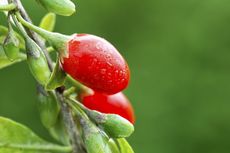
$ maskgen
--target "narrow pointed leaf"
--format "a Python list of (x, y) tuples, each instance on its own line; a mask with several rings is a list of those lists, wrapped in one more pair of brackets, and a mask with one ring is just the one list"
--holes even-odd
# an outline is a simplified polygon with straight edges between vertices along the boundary
[(110, 149), (112, 153), (120, 153), (120, 151), (117, 144), (116, 143), (113, 139), (109, 139), (109, 140), (106, 147), (108, 147), (109, 151)]
[(59, 58), (58, 58), (54, 69), (48, 82), (46, 86), (46, 90), (52, 90), (57, 88), (63, 85), (65, 81), (66, 75), (66, 73), (61, 69), (59, 61)]
[(44, 29), (48, 31), (53, 31), (55, 26), (56, 19), (56, 15), (53, 13), (47, 13), (42, 19), (39, 26)]
[(129, 144), (125, 138), (119, 138), (121, 139), (117, 139), (117, 142), (119, 146), (120, 150), (121, 153), (134, 153), (133, 149), (132, 148)]

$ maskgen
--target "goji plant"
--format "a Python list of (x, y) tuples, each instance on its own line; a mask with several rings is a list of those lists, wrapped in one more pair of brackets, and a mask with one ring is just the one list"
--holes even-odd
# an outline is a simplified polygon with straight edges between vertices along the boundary
[[(60, 143), (58, 144), (46, 141), (38, 136), (25, 126), (3, 117), (0, 117), (0, 153), (66, 153), (70, 152), (75, 153), (132, 153), (134, 152), (128, 143), (125, 138), (130, 136), (134, 130), (134, 125), (135, 118), (132, 106), (130, 102), (122, 92), (128, 85), (130, 78), (130, 71), (127, 62), (112, 44), (103, 38), (89, 34), (82, 34), (64, 35), (53, 31), (55, 25), (56, 15), (71, 16), (75, 11), (75, 4), (69, 0), (38, 0), (36, 1), (49, 11), (43, 18), (39, 26), (35, 26), (24, 8), (20, 0), (0, 0), (0, 11), (5, 14), (7, 27), (0, 25), (0, 69), (4, 68), (23, 61), (27, 61), (28, 67), (36, 82), (37, 96), (39, 100), (38, 110), (39, 110), (41, 121), (52, 137)], [(54, 63), (49, 54), (51, 52), (56, 52), (56, 59)]]

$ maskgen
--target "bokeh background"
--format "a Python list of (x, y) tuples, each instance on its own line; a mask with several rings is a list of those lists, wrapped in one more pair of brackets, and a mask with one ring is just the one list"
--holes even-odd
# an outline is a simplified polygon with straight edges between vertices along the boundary
[[(130, 86), (125, 92), (130, 99), (135, 109), (137, 120), (135, 126), (137, 131), (128, 139), (136, 153), (230, 153), (230, 147), (230, 28), (230, 0), (224, 0), (147, 0), (140, 1), (128, 0), (75, 0), (77, 7), (77, 13), (70, 17), (57, 16), (57, 24), (55, 30), (65, 34), (80, 33), (91, 33), (104, 37), (111, 42), (117, 47), (127, 60), (130, 66), (132, 73)], [(49, 140), (51, 139), (46, 131), (42, 126), (40, 122), (36, 105), (35, 83), (27, 67), (26, 63), (22, 63), (0, 70), (0, 115), (11, 118), (28, 126), (44, 138)], [(37, 24), (46, 11), (33, 0), (22, 0), (22, 1), (35, 23)], [(3, 15), (1, 15), (1, 25), (5, 22)]]

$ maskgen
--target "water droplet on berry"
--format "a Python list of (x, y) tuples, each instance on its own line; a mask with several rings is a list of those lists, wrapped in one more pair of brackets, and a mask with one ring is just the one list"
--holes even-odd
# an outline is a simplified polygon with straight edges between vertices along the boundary
[(109, 62), (107, 62), (108, 65), (112, 67), (113, 65)]
[(106, 74), (106, 69), (101, 69), (101, 74)]

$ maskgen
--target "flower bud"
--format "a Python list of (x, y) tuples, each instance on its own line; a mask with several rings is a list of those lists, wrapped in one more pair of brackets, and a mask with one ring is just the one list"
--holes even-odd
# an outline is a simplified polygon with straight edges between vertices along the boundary
[(134, 126), (129, 121), (122, 117), (118, 115), (114, 114), (104, 114), (96, 111), (92, 111), (88, 110), (87, 113), (91, 119), (99, 125), (111, 138), (120, 138), (129, 137), (134, 131)]
[(113, 138), (120, 138), (129, 137), (134, 131), (134, 127), (129, 121), (122, 117), (118, 115), (114, 114), (108, 114), (107, 113), (106, 118), (103, 122), (100, 123), (101, 127), (105, 130), (108, 135)]
[(19, 48), (19, 43), (20, 45), (19, 41), (15, 35), (13, 30), (10, 24), (9, 29), (9, 30), (8, 34), (5, 39), (4, 42), (3, 46), (5, 54), (9, 59), (9, 60), (13, 61), (17, 59), (18, 58), (20, 49)]
[(33, 75), (38, 82), (43, 85), (47, 85), (46, 84), (49, 79), (51, 73), (50, 71), (45, 57), (39, 46), (30, 38), (27, 38), (26, 41), (27, 57), (27, 61), (30, 69)]
[(106, 138), (105, 136), (93, 123), (88, 120), (84, 118), (81, 118), (80, 121), (81, 127), (82, 125), (83, 135), (83, 140), (85, 144), (87, 152), (88, 153), (112, 153), (112, 152), (108, 146), (107, 148), (108, 143), (108, 139), (106, 142)]
[(75, 11), (75, 5), (72, 1), (68, 0), (39, 0), (40, 3), (49, 11), (55, 13), (59, 15), (65, 16), (69, 16), (73, 14)]
[[(8, 28), (4, 26), (0, 25), (0, 44), (2, 44), (4, 42), (5, 38), (8, 33)], [(25, 44), (24, 40), (21, 35), (20, 35), (16, 32), (15, 31), (13, 32), (16, 37), (19, 41), (19, 45), (20, 49), (25, 49)]]

